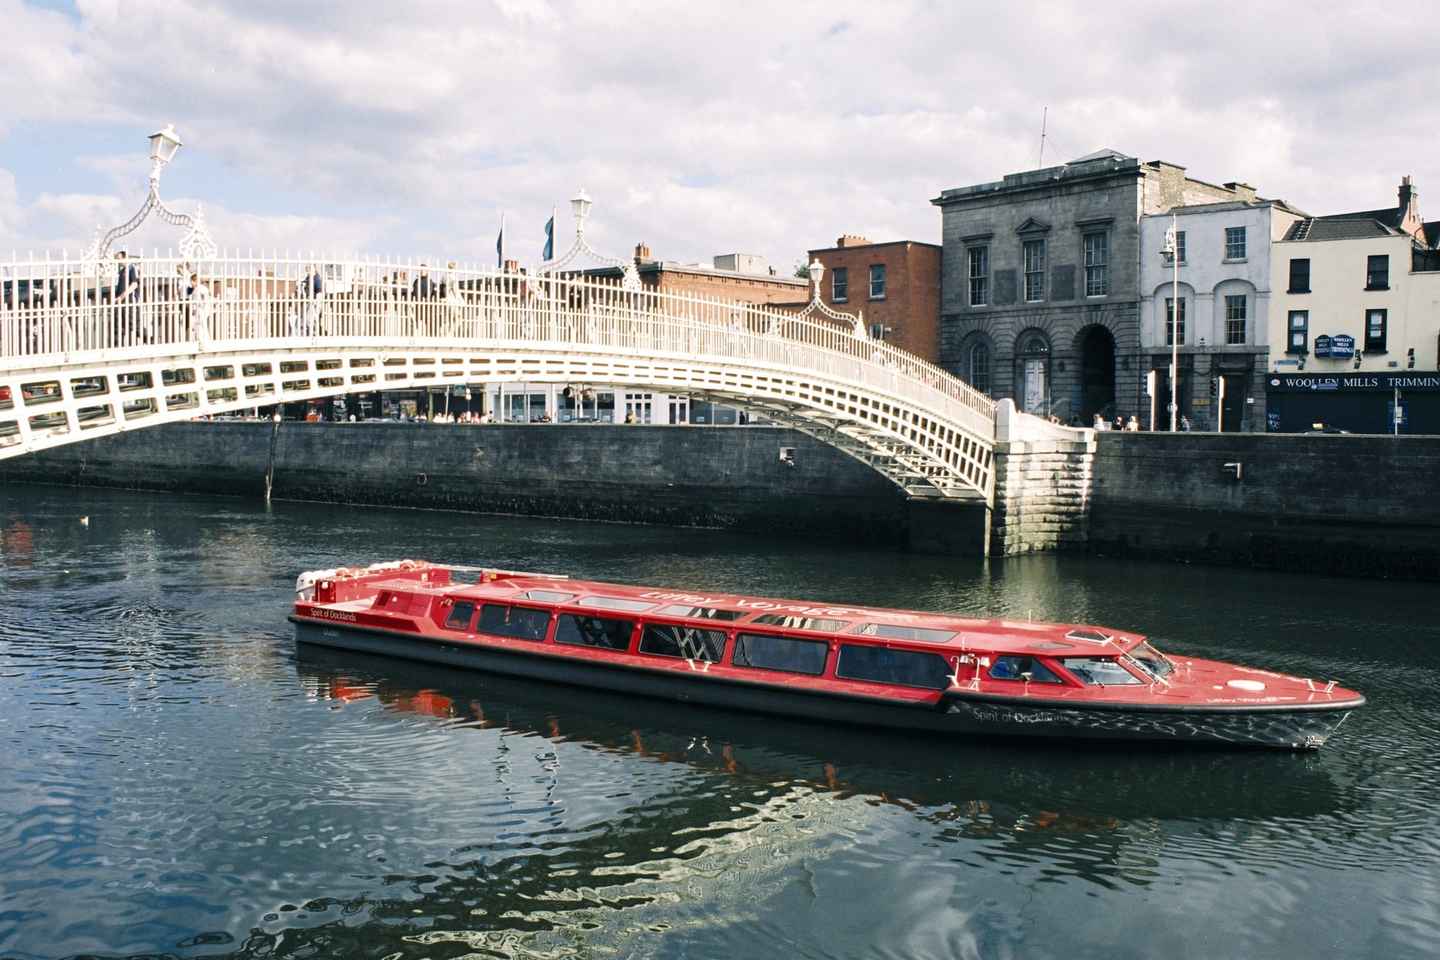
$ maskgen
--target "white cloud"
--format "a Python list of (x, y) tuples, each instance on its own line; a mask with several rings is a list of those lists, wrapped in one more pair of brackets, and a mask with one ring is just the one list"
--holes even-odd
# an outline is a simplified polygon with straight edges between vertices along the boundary
[[(549, 210), (583, 183), (597, 199), (591, 237), (614, 255), (644, 238), (663, 258), (698, 259), (735, 249), (762, 253), (781, 266), (846, 232), (937, 241), (940, 215), (927, 201), (942, 189), (992, 179), (1036, 163), (1041, 112), (1048, 107), (1047, 163), (1106, 147), (1185, 164), (1202, 180), (1244, 180), (1317, 213), (1389, 204), (1402, 173), (1440, 188), (1440, 163), (1425, 137), (1440, 119), (1433, 97), (1435, 23), (1359, 2), (1317, 15), (1297, 2), (1217, 7), (1178, 23), (1167, 8), (1136, 4), (882, 4), (801, 2), (761, 7), (449, 0), (422, 4), (222, 2), (80, 0), (77, 19), (0, 0), (0, 22), (18, 23), (26, 39), (0, 60), (0, 99), (17, 105), (8, 125), (78, 124), (139, 137), (173, 119), (194, 156), (241, 175), (245, 183), (298, 198), (288, 216), (242, 218), (243, 198), (226, 193), (231, 219), (213, 218), (217, 239), (237, 242), (267, 228), (288, 239), (312, 229), (314, 247), (360, 245), (485, 259), (502, 209), (518, 251), (534, 257)], [(46, 199), (22, 176), (2, 228), (22, 242), (59, 237), (81, 200)], [(97, 180), (74, 185), (76, 196), (132, 189), (144, 171), (100, 156), (85, 162)], [(33, 137), (19, 145), (0, 125), (0, 153), (47, 149)]]

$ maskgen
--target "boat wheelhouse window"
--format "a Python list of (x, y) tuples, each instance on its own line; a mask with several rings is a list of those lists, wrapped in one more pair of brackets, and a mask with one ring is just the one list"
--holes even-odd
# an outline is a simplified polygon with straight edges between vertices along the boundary
[(756, 617), (751, 623), (786, 627), (788, 628), (826, 632), (838, 632), (849, 625), (847, 621), (825, 618), (777, 614), (765, 614)]
[(759, 634), (741, 633), (737, 639), (732, 662), (734, 666), (819, 676), (824, 673), (828, 648), (826, 642)]
[(529, 590), (524, 595), (525, 599), (533, 601), (551, 603), (560, 603), (567, 602), (573, 598), (575, 594), (546, 590)]
[(550, 617), (549, 611), (520, 607), (513, 607), (505, 605), (485, 604), (482, 608), (476, 632), (505, 637), (539, 641), (544, 641)]
[(458, 601), (453, 603), (445, 621), (445, 628), (463, 631), (468, 631), (475, 611), (475, 603), (468, 601)]
[(733, 621), (746, 615), (746, 611), (741, 611), (707, 607), (700, 607), (681, 604), (671, 604), (655, 612), (660, 615), (689, 618), (708, 619), (723, 621)]
[(897, 625), (873, 623), (866, 623), (858, 630), (859, 634), (895, 639), (933, 643), (946, 643), (956, 636), (954, 631), (913, 627), (905, 625)]
[(951, 671), (945, 659), (937, 654), (892, 649), (876, 646), (842, 645), (835, 674), (841, 678), (937, 689), (944, 689), (950, 685)]
[(1141, 642), (1129, 651), (1129, 656), (1136, 660), (1147, 671), (1157, 678), (1163, 678), (1169, 676), (1174, 670), (1174, 664), (1163, 654), (1147, 642)]
[(718, 662), (722, 659), (726, 640), (726, 632), (678, 625), (660, 624), (648, 624), (644, 627), (639, 649), (642, 653), (712, 662)]
[(1071, 657), (1061, 659), (1061, 665), (1083, 683), (1090, 685), (1121, 685), (1142, 683), (1141, 679), (1131, 673), (1115, 660), (1111, 658)]
[(652, 602), (619, 598), (595, 596), (581, 598), (575, 602), (577, 606), (590, 607), (600, 609), (633, 612), (640, 612), (649, 610), (656, 605)]
[(623, 651), (627, 650), (634, 625), (633, 621), (566, 614), (559, 617), (556, 632), (556, 642), (562, 644), (591, 646)]
[(1045, 683), (1063, 683), (1062, 679), (1039, 660), (1028, 656), (1007, 656), (996, 657), (989, 670), (990, 679), (1024, 681), (1028, 672), (1030, 682)]

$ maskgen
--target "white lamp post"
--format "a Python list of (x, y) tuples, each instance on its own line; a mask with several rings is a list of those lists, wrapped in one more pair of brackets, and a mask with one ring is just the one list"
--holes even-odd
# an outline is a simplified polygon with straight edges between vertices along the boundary
[(1172, 282), (1172, 302), (1170, 311), (1170, 318), (1172, 349), (1172, 362), (1170, 368), (1170, 386), (1171, 390), (1170, 411), (1170, 432), (1178, 431), (1178, 318), (1181, 308), (1181, 303), (1178, 292), (1179, 249), (1178, 240), (1178, 216), (1172, 210), (1172, 226), (1166, 233), (1162, 256), (1169, 255), (1173, 267)]
[(179, 253), (187, 259), (214, 258), (217, 249), (206, 228), (202, 208), (192, 217), (169, 209), (159, 197), (159, 182), (162, 171), (174, 157), (182, 144), (172, 125), (167, 126), (149, 136), (151, 167), (146, 201), (130, 220), (102, 235), (97, 228), (96, 239), (87, 255), (88, 259), (98, 262), (107, 258), (112, 244), (117, 240), (135, 231), (153, 210), (164, 221), (174, 226), (187, 227), (187, 232), (178, 244)]
[(604, 265), (621, 268), (622, 288), (629, 290), (640, 290), (640, 285), (634, 261), (608, 257), (593, 249), (586, 240), (584, 235), (585, 223), (594, 204), (586, 189), (580, 188), (570, 200), (572, 212), (575, 222), (575, 238), (570, 249), (563, 254), (539, 265), (536, 270), (537, 275), (554, 274), (573, 260), (582, 252)]

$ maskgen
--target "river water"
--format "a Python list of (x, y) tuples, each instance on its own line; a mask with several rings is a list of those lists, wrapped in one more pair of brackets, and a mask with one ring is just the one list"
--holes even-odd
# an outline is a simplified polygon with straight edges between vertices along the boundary
[[(985, 563), (688, 530), (278, 503), (11, 486), (0, 501), (0, 958), (157, 954), (185, 957), (974, 957), (997, 958), (1433, 957), (1440, 953), (1440, 632), (1434, 586), (1295, 577), (1251, 571), (1040, 557)], [(286, 618), (297, 571), (401, 556), (564, 572), (596, 578), (830, 601), (1099, 623), (1147, 631), (1162, 648), (1345, 682), (1371, 698), (1318, 754), (1112, 749), (896, 736), (649, 701), (298, 647)]]

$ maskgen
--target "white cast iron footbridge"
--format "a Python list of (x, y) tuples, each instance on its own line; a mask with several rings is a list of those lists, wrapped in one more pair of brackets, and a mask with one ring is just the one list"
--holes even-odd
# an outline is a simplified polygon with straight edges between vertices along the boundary
[(148, 256), (135, 268), (110, 259), (13, 261), (0, 267), (0, 459), (162, 423), (342, 394), (480, 382), (615, 385), (684, 394), (744, 406), (842, 449), (876, 469), (914, 497), (993, 498), (994, 402), (937, 367), (866, 335), (861, 325), (818, 304), (796, 311), (651, 291), (606, 280), (450, 268), (438, 270), (380, 260), (223, 255), (198, 261)]

